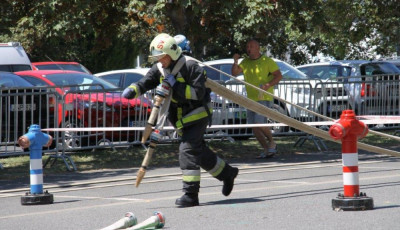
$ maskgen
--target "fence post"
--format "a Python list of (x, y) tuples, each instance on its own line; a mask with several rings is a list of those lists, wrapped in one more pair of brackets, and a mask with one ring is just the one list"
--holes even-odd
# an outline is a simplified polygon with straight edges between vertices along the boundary
[(53, 195), (47, 192), (43, 193), (43, 179), (42, 156), (42, 146), (49, 147), (54, 139), (49, 135), (45, 133), (41, 132), (40, 126), (34, 124), (30, 126), (29, 131), (18, 139), (19, 145), (23, 148), (30, 148), (30, 192), (25, 193), (25, 196), (21, 197), (21, 204), (24, 205), (45, 204), (49, 204), (53, 203)]
[(365, 193), (359, 193), (359, 181), (358, 158), (357, 140), (366, 136), (368, 132), (368, 127), (362, 122), (356, 119), (354, 111), (350, 110), (344, 110), (342, 113), (339, 121), (330, 127), (329, 133), (332, 138), (337, 140), (341, 139), (342, 145), (342, 156), (343, 174), (344, 194), (339, 194), (337, 198), (332, 200), (332, 208), (337, 211), (344, 210), (369, 210), (373, 209), (373, 198), (367, 197)]

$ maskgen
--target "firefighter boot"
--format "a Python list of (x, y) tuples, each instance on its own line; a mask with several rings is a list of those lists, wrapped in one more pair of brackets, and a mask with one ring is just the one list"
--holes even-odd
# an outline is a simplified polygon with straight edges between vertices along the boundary
[(196, 193), (185, 193), (183, 196), (177, 199), (176, 200), (175, 204), (180, 207), (187, 207), (198, 206), (199, 204), (198, 194)]
[(235, 167), (232, 167), (228, 176), (223, 181), (223, 186), (222, 191), (223, 195), (228, 196), (229, 196), (232, 190), (234, 185), (234, 181), (237, 175), (238, 175), (239, 169)]

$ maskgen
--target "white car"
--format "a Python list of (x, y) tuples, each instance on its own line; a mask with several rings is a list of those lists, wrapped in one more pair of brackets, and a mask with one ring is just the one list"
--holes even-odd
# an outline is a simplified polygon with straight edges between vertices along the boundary
[[(303, 107), (309, 107), (311, 99), (310, 94), (310, 81), (308, 77), (294, 67), (283, 61), (276, 59), (273, 60), (277, 63), (283, 76), (283, 80), (275, 87), (275, 96), (281, 97), (290, 102)], [(228, 88), (237, 93), (246, 96), (245, 86), (237, 80), (231, 78), (225, 74), (215, 70), (217, 69), (231, 75), (231, 68), (233, 64), (233, 58), (203, 62), (203, 66), (207, 73), (207, 77), (223, 84)], [(214, 104), (214, 108), (218, 108), (218, 110), (214, 110), (214, 119), (223, 124), (247, 124), (246, 116), (247, 114), (246, 109), (232, 102), (212, 93), (212, 101)], [(289, 104), (275, 100), (273, 109), (285, 115), (293, 117), (300, 117), (305, 116), (305, 113)], [(288, 131), (288, 127), (274, 127), (273, 132), (281, 132)], [(245, 129), (233, 130), (234, 134), (239, 133), (248, 133)], [(238, 79), (243, 81), (243, 74), (236, 77)]]
[(10, 42), (6, 43), (0, 43), (0, 71), (10, 72), (14, 72), (28, 70), (32, 70), (31, 62), (25, 51), (19, 42)]
[[(151, 68), (136, 68), (134, 69), (130, 69), (116, 70), (98, 73), (94, 75), (107, 81), (123, 89), (127, 87), (131, 84), (138, 81), (145, 76), (150, 69)], [(216, 125), (220, 125), (224, 124), (221, 119), (218, 119), (218, 116), (214, 115), (212, 123)], [(154, 93), (150, 92), (146, 93), (146, 97), (152, 100)], [(218, 108), (214, 108), (214, 114), (218, 114)]]
[(322, 62), (302, 65), (295, 67), (299, 70), (310, 77), (312, 79), (319, 79), (324, 80), (332, 78), (341, 77), (347, 77), (353, 75), (355, 75), (355, 73), (352, 74), (352, 69), (353, 67), (346, 63), (342, 63), (337, 61), (331, 61), (329, 62)]
[[(232, 57), (227, 59), (222, 59), (210, 61), (206, 61), (203, 66), (207, 72), (207, 77), (213, 80), (218, 81), (228, 82), (229, 81), (234, 80), (226, 75), (206, 66), (210, 66), (226, 73), (232, 76), (231, 70), (233, 63)], [(285, 62), (277, 59), (273, 59), (278, 65), (283, 76), (283, 80), (304, 80), (309, 78), (306, 75), (297, 70), (296, 68)], [(239, 63), (243, 60), (239, 59)], [(243, 76), (242, 74), (237, 77)]]

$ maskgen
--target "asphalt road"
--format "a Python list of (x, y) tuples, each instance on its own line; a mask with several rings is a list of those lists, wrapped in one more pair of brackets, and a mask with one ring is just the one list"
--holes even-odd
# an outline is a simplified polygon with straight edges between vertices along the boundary
[(18, 181), (0, 181), (0, 229), (39, 229), (43, 230), (82, 229), (100, 229), (109, 225), (123, 217), (126, 212), (133, 212), (140, 223), (152, 216), (154, 211), (161, 211), (166, 217), (165, 229), (216, 229), (220, 230), (229, 229), (372, 229), (399, 229), (400, 207), (400, 158), (396, 158), (364, 153), (359, 156), (360, 190), (374, 199), (374, 210), (360, 211), (333, 211), (331, 203), (338, 193), (343, 193), (341, 154), (333, 152), (323, 152), (311, 154), (300, 154), (289, 156), (281, 155), (269, 160), (238, 162), (234, 162), (240, 169), (233, 192), (228, 198), (221, 194), (222, 183), (211, 177), (206, 173), (202, 174), (200, 198), (200, 206), (189, 208), (178, 208), (174, 206), (175, 199), (182, 195), (180, 170), (175, 167), (150, 169), (139, 187), (135, 188), (136, 169), (125, 169), (110, 171), (101, 171), (81, 173), (77, 172), (54, 176), (48, 175), (44, 177), (45, 187), (54, 197), (54, 204), (26, 206), (20, 204), (21, 198), (29, 188), (29, 179)]

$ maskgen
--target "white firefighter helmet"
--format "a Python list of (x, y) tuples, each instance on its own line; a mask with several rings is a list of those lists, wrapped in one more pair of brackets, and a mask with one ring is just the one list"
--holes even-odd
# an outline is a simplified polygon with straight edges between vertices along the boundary
[(150, 54), (148, 58), (149, 62), (153, 62), (158, 60), (165, 56), (165, 55), (169, 55), (173, 61), (178, 59), (182, 52), (182, 50), (176, 43), (175, 39), (169, 35), (165, 33), (160, 33), (162, 34), (157, 35), (152, 41), (149, 48), (150, 52)]

